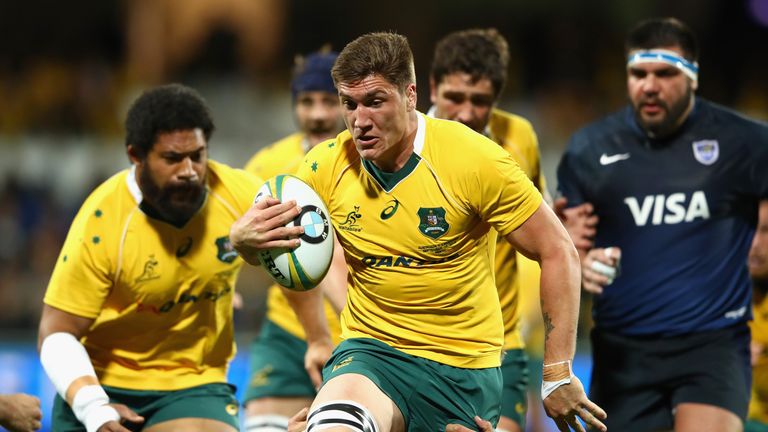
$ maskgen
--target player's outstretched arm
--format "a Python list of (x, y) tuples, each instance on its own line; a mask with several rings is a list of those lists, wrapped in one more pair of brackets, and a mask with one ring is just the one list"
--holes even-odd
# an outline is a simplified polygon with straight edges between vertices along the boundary
[[(545, 329), (544, 376), (544, 391), (542, 395), (546, 412), (563, 431), (573, 430), (584, 431), (583, 426), (577, 421), (577, 416), (599, 430), (604, 431), (607, 427), (599, 420), (605, 418), (605, 412), (588, 399), (578, 380), (571, 372), (570, 364), (574, 355), (580, 296), (580, 264), (578, 254), (567, 232), (554, 213), (547, 205), (542, 203), (532, 216), (505, 237), (518, 251), (539, 262), (541, 269), (540, 298)], [(556, 399), (547, 397), (560, 390)]]
[(78, 420), (85, 425), (87, 432), (130, 432), (120, 424), (125, 420), (140, 424), (144, 419), (124, 405), (110, 404), (109, 397), (99, 383), (87, 352), (79, 340), (87, 333), (94, 320), (82, 317), (49, 306), (44, 304), (39, 330), (38, 345), (42, 365), (58, 393), (70, 406)]
[(283, 293), (296, 314), (306, 334), (307, 350), (305, 354), (305, 367), (315, 387), (319, 388), (322, 383), (322, 369), (325, 363), (330, 357), (334, 347), (331, 337), (323, 302), (323, 289), (314, 289), (303, 292), (294, 291), (281, 287)]
[(292, 249), (298, 247), (300, 242), (298, 238), (303, 232), (303, 227), (286, 227), (285, 225), (300, 214), (300, 209), (293, 200), (284, 203), (272, 197), (267, 197), (252, 205), (250, 209), (231, 226), (229, 238), (233, 246), (244, 260), (252, 265), (259, 266), (258, 254), (261, 249), (286, 248)]
[(315, 387), (319, 389), (322, 382), (322, 368), (330, 357), (334, 347), (332, 342), (323, 304), (323, 298), (329, 298), (337, 314), (346, 305), (347, 277), (347, 269), (342, 247), (334, 233), (334, 252), (329, 269), (325, 277), (316, 288), (307, 292), (298, 292), (282, 289), (295, 312), (305, 332), (307, 339), (307, 351), (305, 355), (305, 367)]

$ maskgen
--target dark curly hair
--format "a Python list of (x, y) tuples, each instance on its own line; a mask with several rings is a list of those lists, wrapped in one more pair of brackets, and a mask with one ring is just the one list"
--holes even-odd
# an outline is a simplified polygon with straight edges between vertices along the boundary
[(137, 157), (144, 158), (151, 149), (160, 133), (194, 129), (198, 128), (202, 130), (207, 144), (215, 128), (210, 111), (205, 101), (199, 93), (193, 89), (179, 84), (169, 84), (145, 91), (131, 106), (128, 112), (125, 123), (126, 133), (126, 146), (132, 145), (136, 152)]
[(467, 73), (475, 83), (484, 78), (489, 79), (492, 84), (495, 98), (499, 96), (505, 86), (509, 60), (508, 44), (505, 38), (494, 28), (486, 29), (471, 29), (451, 33), (442, 38), (436, 45), (430, 75), (436, 84), (440, 84), (445, 76), (459, 72)]
[(663, 18), (654, 18), (643, 21), (637, 24), (630, 32), (625, 41), (625, 54), (638, 49), (650, 49), (666, 47), (679, 46), (683, 53), (685, 59), (693, 62), (698, 60), (699, 52), (698, 44), (695, 36), (691, 29), (684, 23), (677, 19), (669, 17)]

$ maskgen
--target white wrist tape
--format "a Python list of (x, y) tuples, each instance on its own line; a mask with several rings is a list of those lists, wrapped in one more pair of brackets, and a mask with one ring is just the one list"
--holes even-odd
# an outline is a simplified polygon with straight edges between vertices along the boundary
[(72, 409), (75, 415), (86, 427), (87, 432), (95, 432), (104, 424), (110, 421), (120, 421), (120, 416), (116, 410), (111, 406), (107, 405), (109, 402), (109, 397), (101, 386), (97, 385), (89, 385), (81, 388), (76, 394), (72, 402)]
[(66, 400), (68, 387), (77, 379), (83, 376), (91, 376), (96, 377), (96, 375), (87, 352), (79, 340), (69, 333), (59, 332), (47, 336), (42, 343), (40, 354), (41, 363), (60, 396)]
[(120, 416), (114, 408), (106, 406), (109, 402), (109, 397), (100, 385), (85, 385), (74, 394), (71, 401), (67, 400), (67, 393), (73, 382), (83, 377), (93, 377), (93, 382), (97, 382), (96, 375), (87, 352), (79, 340), (69, 333), (59, 332), (47, 336), (41, 345), (40, 358), (43, 367), (60, 396), (70, 404), (75, 416), (85, 425), (88, 432), (94, 432), (103, 424), (111, 420), (120, 421)]
[(569, 377), (556, 381), (552, 382), (546, 381), (542, 381), (542, 389), (541, 387), (542, 400), (545, 399), (554, 391), (558, 388), (563, 385), (570, 384), (572, 379)]
[[(570, 384), (573, 376), (570, 359), (565, 361), (544, 365), (544, 373), (541, 390), (542, 400), (549, 396), (554, 391), (558, 388), (564, 385)], [(550, 367), (550, 371), (546, 369)], [(548, 377), (552, 380), (547, 380)]]

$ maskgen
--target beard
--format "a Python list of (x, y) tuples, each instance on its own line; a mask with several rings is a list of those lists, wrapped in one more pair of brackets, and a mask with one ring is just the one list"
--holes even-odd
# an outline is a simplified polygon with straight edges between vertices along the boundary
[[(655, 138), (662, 138), (673, 134), (678, 127), (682, 124), (684, 116), (691, 102), (693, 93), (692, 87), (688, 85), (685, 95), (671, 105), (656, 98), (642, 98), (634, 105), (635, 117), (638, 122), (650, 137)], [(644, 118), (640, 111), (642, 105), (649, 102), (658, 105), (661, 109), (662, 115), (651, 119)]]
[(195, 214), (202, 204), (205, 198), (206, 186), (205, 188), (207, 174), (203, 176), (200, 182), (187, 182), (171, 184), (161, 187), (154, 180), (149, 170), (145, 168), (141, 171), (138, 181), (144, 200), (165, 219), (176, 224), (180, 224), (186, 222)]

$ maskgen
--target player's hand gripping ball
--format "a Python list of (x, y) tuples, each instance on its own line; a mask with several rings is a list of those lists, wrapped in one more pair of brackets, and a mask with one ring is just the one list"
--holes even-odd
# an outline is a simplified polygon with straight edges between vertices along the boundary
[(258, 191), (255, 202), (268, 195), (283, 201), (295, 200), (298, 206), (302, 208), (301, 213), (285, 226), (304, 226), (304, 234), (300, 236), (300, 246), (294, 250), (280, 248), (264, 250), (259, 253), (258, 257), (262, 265), (277, 283), (291, 290), (304, 291), (314, 288), (323, 278), (329, 269), (333, 253), (334, 243), (328, 209), (320, 197), (310, 186), (298, 178), (290, 175), (278, 175), (268, 180)]

